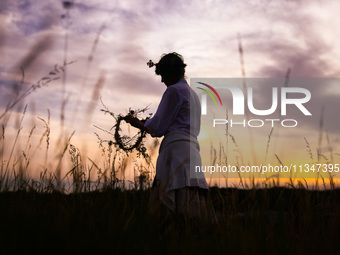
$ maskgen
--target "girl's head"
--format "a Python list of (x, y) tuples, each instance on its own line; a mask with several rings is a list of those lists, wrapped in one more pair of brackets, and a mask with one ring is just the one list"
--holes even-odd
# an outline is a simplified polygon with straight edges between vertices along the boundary
[(161, 57), (161, 58), (157, 64), (153, 64), (150, 60), (149, 64), (150, 67), (154, 65), (156, 66), (155, 72), (156, 74), (161, 76), (162, 78), (162, 82), (163, 82), (167, 85), (177, 83), (180, 79), (184, 78), (186, 65), (184, 62), (183, 57), (179, 54), (175, 52), (172, 53), (164, 54)]

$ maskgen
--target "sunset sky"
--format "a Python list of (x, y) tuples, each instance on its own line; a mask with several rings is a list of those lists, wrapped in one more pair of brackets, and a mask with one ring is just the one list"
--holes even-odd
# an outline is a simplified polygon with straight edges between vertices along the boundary
[[(340, 78), (340, 50), (338, 39), (340, 33), (339, 0), (286, 1), (252, 0), (240, 1), (206, 0), (202, 1), (182, 0), (161, 1), (151, 0), (142, 1), (74, 0), (69, 8), (64, 8), (62, 0), (0, 0), (0, 114), (4, 113), (6, 105), (14, 100), (17, 93), (22, 93), (44, 77), (59, 78), (33, 92), (11, 110), (9, 122), (5, 116), (0, 121), (6, 130), (7, 146), (17, 133), (17, 113), (22, 113), (24, 105), (28, 105), (19, 143), (24, 147), (32, 127), (37, 125), (31, 139), (37, 144), (45, 130), (43, 121), (39, 117), (47, 121), (50, 111), (51, 145), (49, 159), (54, 159), (53, 150), (61, 133), (68, 137), (75, 131), (71, 142), (93, 160), (101, 154), (94, 131), (107, 139), (107, 136), (93, 125), (109, 130), (114, 124), (113, 118), (99, 111), (103, 108), (99, 99), (115, 114), (126, 114), (129, 108), (135, 109), (149, 107), (147, 114), (155, 112), (165, 87), (154, 73), (154, 69), (149, 69), (146, 64), (151, 59), (156, 63), (162, 54), (175, 51), (184, 56), (187, 78), (233, 78), (242, 77), (239, 49), (239, 38), (242, 42), (246, 78), (284, 78), (289, 70), (291, 78)], [(311, 107), (316, 108), (318, 122), (324, 105), (324, 132), (328, 132), (328, 145), (323, 137), (326, 154), (330, 143), (333, 147), (334, 159), (339, 161), (340, 135), (338, 130), (339, 116), (337, 98), (340, 94), (336, 84), (327, 86), (327, 92), (315, 86), (314, 93), (319, 100)], [(300, 137), (303, 150), (305, 150), (304, 134), (310, 143), (316, 155), (319, 127), (310, 125), (308, 131), (301, 130), (292, 138)], [(49, 74), (57, 65), (62, 66), (65, 60), (72, 63), (66, 66), (66, 73)], [(65, 113), (65, 122), (62, 126), (61, 113)], [(263, 132), (263, 137), (268, 137), (270, 129)], [(329, 96), (324, 103), (322, 95)], [(283, 152), (282, 148), (272, 154)], [(4, 156), (11, 150), (5, 149)], [(265, 150), (266, 140), (261, 150)], [(43, 170), (37, 167), (36, 172)], [(287, 152), (282, 157), (289, 156)]]

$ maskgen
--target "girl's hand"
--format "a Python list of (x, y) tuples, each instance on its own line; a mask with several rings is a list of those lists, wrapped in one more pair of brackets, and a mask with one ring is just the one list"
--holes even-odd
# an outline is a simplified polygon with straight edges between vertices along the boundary
[(141, 122), (138, 118), (134, 117), (127, 117), (125, 120), (126, 122), (137, 128), (139, 127), (139, 125)]
[(135, 117), (129, 117), (125, 119), (126, 122), (130, 124), (130, 125), (134, 127), (142, 130), (143, 131), (147, 131), (145, 127), (144, 126), (145, 121), (142, 121)]

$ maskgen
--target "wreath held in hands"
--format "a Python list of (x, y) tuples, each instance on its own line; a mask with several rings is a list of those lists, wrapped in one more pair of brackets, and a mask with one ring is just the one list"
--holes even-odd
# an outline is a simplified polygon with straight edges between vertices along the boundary
[[(107, 109), (102, 109), (103, 113), (108, 113), (116, 119), (116, 123), (113, 127), (115, 130), (113, 135), (114, 141), (108, 141), (109, 145), (114, 145), (120, 149), (127, 153), (132, 152), (135, 148), (137, 151), (139, 156), (141, 155), (145, 158), (149, 158), (149, 156), (146, 152), (146, 147), (144, 146), (143, 139), (146, 135), (146, 132), (142, 130), (139, 130), (138, 133), (132, 136), (122, 135), (120, 134), (122, 122), (127, 122), (128, 119), (138, 117), (139, 113), (143, 113), (148, 109), (147, 107), (143, 109), (133, 110), (129, 109), (128, 115), (123, 116), (122, 114), (116, 115), (110, 111), (105, 107)], [(142, 120), (142, 121), (146, 120), (150, 118), (152, 114), (150, 116)]]

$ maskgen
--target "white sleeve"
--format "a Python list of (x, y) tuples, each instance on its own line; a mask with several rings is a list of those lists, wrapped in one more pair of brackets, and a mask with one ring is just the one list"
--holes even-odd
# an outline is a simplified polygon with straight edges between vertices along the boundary
[(170, 126), (174, 123), (182, 103), (180, 95), (175, 87), (169, 86), (164, 93), (162, 97), (161, 101), (155, 114), (152, 118), (146, 121), (144, 125), (148, 130), (152, 137), (160, 137), (166, 134), (166, 132)]

